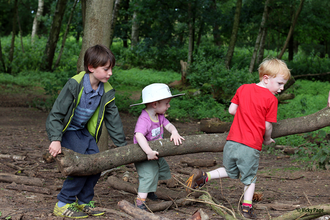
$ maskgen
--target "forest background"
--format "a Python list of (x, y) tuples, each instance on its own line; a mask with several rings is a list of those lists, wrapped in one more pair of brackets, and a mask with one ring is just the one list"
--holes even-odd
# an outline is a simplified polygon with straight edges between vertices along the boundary
[[(128, 108), (130, 104), (138, 102), (135, 97), (140, 94), (143, 87), (154, 82), (171, 83), (175, 81), (172, 92), (184, 92), (188, 95), (172, 100), (168, 115), (169, 120), (183, 121), (216, 118), (229, 123), (233, 118), (227, 111), (230, 101), (236, 90), (241, 84), (258, 82), (257, 68), (265, 57), (276, 57), (285, 60), (294, 77), (283, 93), (294, 95), (291, 99), (279, 102), (278, 120), (298, 117), (314, 113), (326, 107), (329, 89), (330, 16), (330, 2), (319, 0), (201, 0), (171, 0), (167, 1), (147, 0), (59, 0), (55, 1), (47, 0), (30, 1), (26, 0), (2, 0), (0, 5), (0, 84), (3, 92), (15, 93), (33, 89), (37, 97), (29, 105), (48, 111), (67, 79), (81, 70), (81, 58), (88, 45), (87, 39), (94, 39), (90, 42), (102, 43), (109, 47), (116, 56), (116, 66), (110, 82), (117, 92), (116, 103), (120, 111), (137, 116), (143, 107)], [(330, 148), (326, 136), (330, 131), (328, 127), (305, 134), (292, 135), (275, 139), (278, 145), (305, 146), (295, 152), (297, 160), (308, 162), (307, 167), (316, 166), (323, 169), (328, 166)], [(267, 152), (275, 152), (274, 148), (269, 147)], [(40, 93), (47, 96), (43, 99), (39, 98)], [(312, 139), (319, 142), (305, 142)]]

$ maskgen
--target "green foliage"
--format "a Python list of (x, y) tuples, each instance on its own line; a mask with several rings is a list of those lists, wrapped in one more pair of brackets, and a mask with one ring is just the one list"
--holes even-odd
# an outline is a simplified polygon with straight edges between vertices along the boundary
[(287, 104), (283, 104), (279, 105), (278, 110), (278, 120), (282, 120), (288, 118), (294, 118), (303, 116), (311, 114), (316, 112), (324, 108), (327, 104), (328, 92), (330, 89), (329, 83), (325, 82), (316, 81), (314, 82), (306, 80), (297, 80), (293, 86), (287, 92), (295, 94), (295, 98), (287, 101)]
[(134, 68), (127, 70), (123, 70), (116, 67), (113, 71), (113, 75), (110, 80), (110, 83), (115, 87), (119, 89), (122, 87), (125, 87), (130, 90), (139, 89), (141, 89), (148, 85), (152, 83), (159, 82), (167, 84), (176, 80), (180, 80), (181, 76), (180, 74), (172, 71), (157, 71), (150, 69), (142, 69)]
[(330, 164), (330, 142), (327, 138), (326, 136), (326, 132), (321, 130), (321, 131), (314, 132), (312, 133), (308, 133), (304, 135), (305, 139), (310, 139), (313, 141), (307, 143), (296, 152), (295, 157), (296, 161), (300, 161), (307, 165), (308, 168), (312, 168), (314, 166), (321, 168), (321, 169), (328, 168), (327, 166)]
[[(25, 37), (23, 38), (24, 54), (23, 52), (20, 39), (16, 36), (15, 40), (14, 57), (13, 62), (10, 63), (8, 53), (9, 55), (11, 36), (1, 38), (1, 42), (3, 55), (7, 69), (8, 67), (12, 67), (12, 73), (15, 74), (26, 71), (40, 71), (40, 64), (42, 56), (43, 56), (47, 39), (42, 37), (40, 38), (36, 37), (34, 44), (31, 44), (31, 40), (30, 36)], [(66, 45), (64, 48), (61, 58), (60, 64), (57, 70), (60, 71), (76, 71), (77, 62), (81, 48), (81, 43), (76, 41), (72, 36), (66, 40)], [(54, 65), (59, 53), (61, 44), (59, 43), (56, 50), (54, 58)], [(2, 67), (0, 64), (0, 71), (5, 72)], [(61, 39), (58, 41), (61, 42)]]
[[(293, 76), (298, 75), (313, 74), (317, 74), (329, 72), (330, 66), (330, 60), (328, 57), (324, 58), (320, 58), (320, 57), (316, 55), (314, 51), (313, 50), (310, 54), (306, 54), (302, 52), (295, 55), (294, 60), (290, 62), (287, 62), (288, 67), (291, 69), (291, 72)], [(319, 76), (315, 76), (305, 77), (305, 79), (314, 80), (330, 81), (330, 76), (328, 75)]]
[(121, 66), (125, 69), (135, 67), (152, 69), (159, 70), (170, 70), (180, 72), (180, 60), (186, 60), (187, 53), (187, 49), (177, 46), (178, 47), (170, 46), (165, 46), (161, 48), (153, 47), (150, 45), (148, 40), (144, 40), (137, 45), (133, 49), (127, 48), (121, 48), (118, 52), (118, 49), (113, 50), (115, 56)]
[(239, 69), (236, 64), (229, 70), (225, 67), (224, 61), (218, 58), (221, 54), (216, 55), (214, 54), (209, 55), (206, 51), (200, 50), (198, 55), (196, 58), (194, 63), (190, 66), (187, 78), (189, 82), (194, 88), (199, 89), (204, 93), (208, 94), (212, 94), (215, 99), (224, 103), (228, 103), (237, 90), (237, 88), (243, 84), (250, 83), (255, 83), (259, 81), (257, 75), (249, 74), (247, 67)]
[[(223, 121), (232, 121), (233, 116), (229, 114), (225, 105), (221, 104), (216, 101), (209, 95), (204, 95), (196, 96), (190, 95), (188, 91), (181, 91), (186, 93), (186, 95), (181, 97), (173, 98), (170, 103), (171, 106), (166, 113), (166, 116), (169, 120), (182, 121), (193, 119), (199, 119), (215, 117), (219, 118)], [(141, 112), (141, 110), (146, 107), (144, 105), (135, 106), (130, 108), (129, 112), (137, 117)], [(172, 91), (172, 94), (178, 94), (179, 91)], [(138, 102), (137, 100), (136, 103), (140, 103), (142, 102), (141, 98)]]

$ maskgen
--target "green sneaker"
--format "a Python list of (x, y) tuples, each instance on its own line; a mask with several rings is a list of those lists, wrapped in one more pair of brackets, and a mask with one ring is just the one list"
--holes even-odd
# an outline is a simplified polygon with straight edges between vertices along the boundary
[(53, 212), (55, 216), (62, 217), (75, 218), (77, 219), (82, 218), (86, 218), (89, 216), (83, 212), (78, 210), (75, 206), (76, 206), (76, 203), (66, 204), (66, 205), (62, 207), (58, 207), (58, 203), (56, 203), (55, 207)]
[(89, 215), (96, 216), (100, 216), (104, 214), (105, 212), (103, 211), (95, 210), (95, 206), (94, 205), (95, 201), (91, 201), (87, 204), (83, 204), (79, 205), (77, 203), (77, 208), (81, 211), (88, 214)]

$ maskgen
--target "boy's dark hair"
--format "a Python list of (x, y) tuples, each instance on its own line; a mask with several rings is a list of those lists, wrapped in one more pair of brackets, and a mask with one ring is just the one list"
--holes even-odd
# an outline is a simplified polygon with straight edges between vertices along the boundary
[(110, 61), (109, 68), (113, 68), (115, 65), (115, 58), (112, 52), (106, 46), (102, 45), (96, 45), (87, 49), (84, 56), (84, 69), (86, 73), (89, 73), (88, 66), (93, 66), (91, 67), (96, 68), (100, 66), (105, 66)]

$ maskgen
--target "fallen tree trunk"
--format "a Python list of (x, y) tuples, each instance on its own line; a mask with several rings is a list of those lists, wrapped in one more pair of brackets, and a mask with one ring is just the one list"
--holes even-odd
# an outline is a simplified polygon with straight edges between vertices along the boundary
[[(111, 187), (116, 189), (121, 190), (135, 194), (137, 194), (138, 190), (138, 184), (134, 184), (127, 182), (124, 181), (116, 177), (112, 176), (110, 176), (109, 178), (108, 176), (107, 182)], [(185, 198), (187, 194), (185, 191), (177, 191), (171, 190), (167, 188), (162, 188), (158, 187), (156, 192), (155, 193), (159, 199), (166, 200), (170, 200), (168, 201), (175, 200), (181, 198)], [(193, 196), (200, 196), (200, 194), (198, 192), (196, 195), (194, 193)]]
[(50, 194), (50, 190), (49, 189), (35, 186), (29, 186), (17, 184), (13, 182), (14, 183), (10, 183), (12, 184), (6, 186), (6, 189), (8, 189), (22, 191), (26, 191), (31, 192), (44, 194), (48, 194), (48, 195)]
[(0, 182), (7, 182), (11, 183), (14, 182), (18, 184), (21, 184), (35, 186), (43, 186), (43, 182), (41, 179), (37, 178), (35, 178), (23, 176), (14, 175), (5, 173), (0, 173)]
[[(102, 152), (97, 154), (87, 155), (83, 155), (64, 148), (62, 150), (63, 154), (57, 156), (56, 159), (59, 169), (64, 175), (74, 175), (79, 176), (96, 174), (106, 170), (126, 164), (143, 161), (147, 159), (146, 155), (140, 147), (136, 144), (132, 144), (126, 146), (120, 147)], [(151, 148), (159, 152), (159, 156), (164, 157), (177, 155), (190, 154), (202, 152), (222, 152), (226, 141), (227, 133), (220, 134), (207, 134), (186, 136), (182, 145), (176, 146), (168, 139), (154, 141), (148, 142)], [(330, 125), (330, 108), (327, 107), (313, 114), (297, 118), (285, 119), (273, 124), (272, 138), (314, 131)]]
[(136, 207), (132, 204), (125, 200), (121, 200), (123, 201), (118, 202), (118, 207), (125, 212), (130, 215), (134, 217), (134, 219), (141, 219), (158, 220), (170, 220), (167, 218), (158, 216), (154, 214), (140, 209), (141, 208)]
[(321, 216), (330, 214), (330, 204), (320, 204), (322, 205), (317, 205), (304, 208), (299, 208), (293, 211), (289, 212), (286, 213), (276, 218), (273, 218), (273, 220), (283, 220), (302, 219), (314, 219)]

